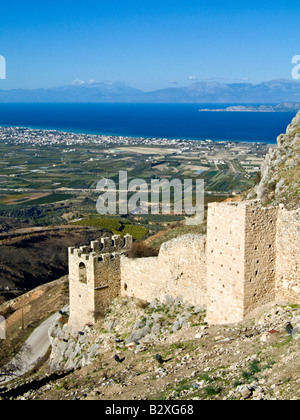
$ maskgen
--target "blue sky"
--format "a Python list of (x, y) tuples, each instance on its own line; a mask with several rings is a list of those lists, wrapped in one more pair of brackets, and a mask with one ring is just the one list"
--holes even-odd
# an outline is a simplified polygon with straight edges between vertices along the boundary
[(0, 89), (50, 87), (69, 85), (73, 80), (122, 81), (146, 91), (166, 87), (187, 85), (198, 80), (212, 80), (226, 83), (248, 81), (253, 83), (280, 78), (291, 79), (292, 57), (300, 54), (300, 2), (275, 1), (246, 1), (158, 0), (117, 0), (101, 1), (54, 0), (50, 2), (9, 0), (2, 2), (0, 9), (0, 54), (7, 59), (7, 80), (0, 80)]

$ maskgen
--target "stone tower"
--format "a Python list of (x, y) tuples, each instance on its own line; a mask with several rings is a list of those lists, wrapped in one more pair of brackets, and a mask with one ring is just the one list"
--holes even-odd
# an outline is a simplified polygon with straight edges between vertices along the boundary
[(278, 213), (278, 208), (271, 207), (265, 208), (257, 201), (252, 202), (209, 204), (207, 242), (207, 322), (214, 324), (223, 324), (239, 322), (254, 309), (267, 303), (274, 301), (275, 297), (276, 263), (276, 229)]
[(87, 324), (93, 324), (102, 317), (106, 309), (114, 298), (121, 294), (121, 272), (120, 263), (121, 255), (125, 254), (131, 249), (132, 243), (132, 236), (126, 235), (124, 239), (119, 236), (113, 236), (112, 239), (108, 238), (103, 238), (99, 241), (91, 242), (91, 246), (85, 246), (78, 249), (73, 247), (69, 249), (69, 261), (70, 313), (69, 324), (73, 327), (79, 329), (83, 328)]

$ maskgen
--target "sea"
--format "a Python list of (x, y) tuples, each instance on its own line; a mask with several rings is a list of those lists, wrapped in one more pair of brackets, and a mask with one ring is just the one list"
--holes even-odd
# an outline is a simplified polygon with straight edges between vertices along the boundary
[(200, 108), (218, 109), (236, 104), (137, 104), (111, 103), (94, 103), (24, 104), (2, 104), (0, 106), (0, 126), (26, 127), (34, 129), (54, 130), (77, 133), (118, 136), (156, 138), (224, 141), (251, 142), (275, 144), (278, 135), (285, 132), (296, 112), (199, 112)]

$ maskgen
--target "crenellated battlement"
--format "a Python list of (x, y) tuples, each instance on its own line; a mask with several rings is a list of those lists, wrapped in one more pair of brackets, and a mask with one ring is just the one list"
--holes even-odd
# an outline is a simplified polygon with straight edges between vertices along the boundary
[(300, 215), (299, 211), (287, 211), (282, 206), (264, 207), (259, 200), (243, 202), (210, 203), (208, 207), (207, 236), (187, 235), (168, 242), (162, 246), (158, 257), (133, 259), (125, 258), (132, 245), (132, 238), (116, 236), (95, 241), (88, 246), (69, 249), (70, 279), (70, 324), (78, 328), (87, 323), (94, 323), (101, 317), (114, 298), (121, 295), (134, 297), (150, 302), (155, 299), (162, 299), (166, 296), (181, 297), (194, 305), (207, 306), (207, 322), (211, 324), (225, 324), (239, 322), (259, 307), (277, 300), (284, 300), (296, 304), (300, 304), (300, 260), (299, 245)]
[(91, 242), (90, 246), (82, 246), (78, 248), (74, 247), (69, 247), (69, 254), (79, 258), (85, 259), (86, 261), (97, 258), (100, 255), (105, 254), (126, 253), (131, 249), (133, 240), (131, 235), (127, 234), (123, 239), (120, 235), (116, 235), (111, 238), (107, 237), (101, 238), (100, 240)]
[(91, 242), (89, 246), (82, 246), (78, 248), (73, 247), (69, 248), (69, 272), (70, 294), (70, 324), (76, 328), (81, 328), (86, 323), (93, 323), (104, 314), (106, 308), (114, 298), (120, 294), (121, 282), (121, 270), (120, 265), (121, 255), (126, 255), (131, 249), (133, 241), (131, 235), (127, 235), (123, 238), (120, 236), (104, 237), (99, 240)]

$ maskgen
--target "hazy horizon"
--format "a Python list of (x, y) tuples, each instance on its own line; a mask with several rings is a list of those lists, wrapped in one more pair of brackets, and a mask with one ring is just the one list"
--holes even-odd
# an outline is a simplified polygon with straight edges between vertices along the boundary
[(56, 85), (45, 87), (40, 86), (33, 88), (6, 88), (0, 85), (0, 90), (30, 90), (28, 91), (44, 89), (43, 90), (64, 88), (67, 87), (93, 87), (101, 85), (105, 86), (122, 86), (135, 89), (140, 91), (146, 93), (167, 89), (191, 87), (198, 84), (202, 84), (229, 85), (248, 85), (257, 86), (262, 84), (266, 84), (274, 82), (286, 82), (295, 83), (300, 85), (300, 81), (286, 78), (279, 78), (275, 79), (265, 80), (259, 82), (239, 81), (223, 82), (217, 80), (209, 79), (204, 79), (186, 83), (181, 85), (171, 86), (162, 86), (159, 89), (147, 90), (142, 89), (126, 81), (122, 80), (90, 80), (86, 81), (77, 79), (65, 85)]

